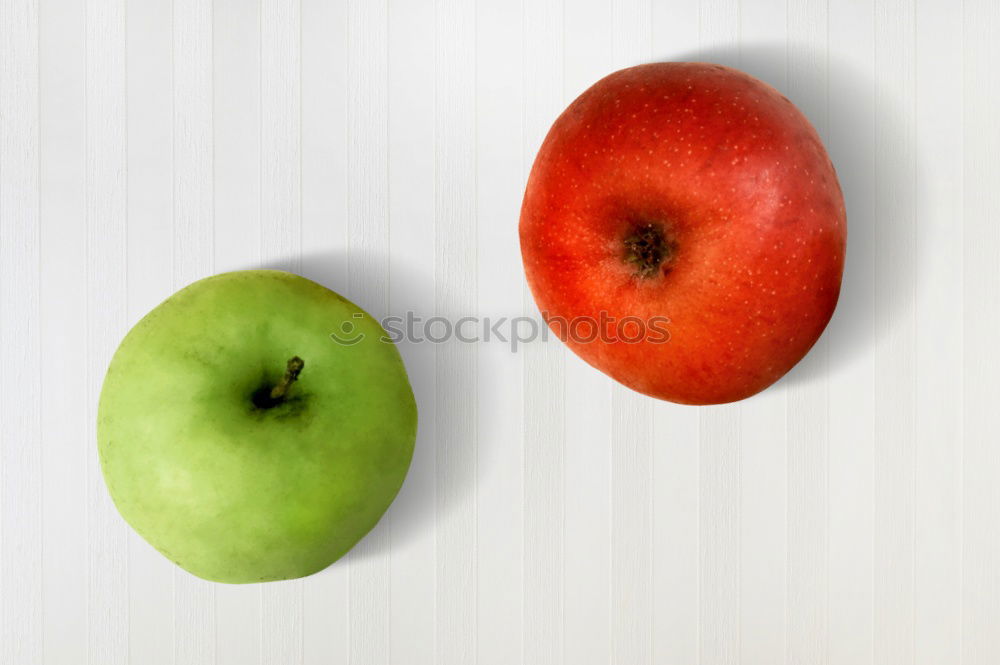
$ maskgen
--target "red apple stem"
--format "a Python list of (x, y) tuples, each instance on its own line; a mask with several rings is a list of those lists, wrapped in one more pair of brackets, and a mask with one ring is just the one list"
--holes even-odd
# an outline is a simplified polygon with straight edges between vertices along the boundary
[(281, 380), (270, 390), (270, 399), (274, 402), (280, 402), (285, 396), (292, 385), (296, 381), (304, 366), (304, 361), (296, 355), (287, 362), (286, 370)]
[(659, 224), (648, 223), (636, 227), (630, 235), (624, 239), (624, 261), (634, 267), (636, 276), (642, 278), (649, 278), (659, 274), (661, 266), (670, 261), (676, 251), (676, 243), (667, 235)]

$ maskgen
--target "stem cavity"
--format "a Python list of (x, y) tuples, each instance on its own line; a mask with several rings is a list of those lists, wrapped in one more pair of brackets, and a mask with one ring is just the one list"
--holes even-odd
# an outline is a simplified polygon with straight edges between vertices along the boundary
[(265, 409), (275, 407), (284, 401), (289, 391), (304, 367), (304, 361), (297, 356), (293, 356), (287, 363), (285, 373), (279, 382), (272, 387), (265, 386), (254, 393), (252, 400), (256, 407)]
[(676, 251), (676, 244), (665, 235), (662, 225), (655, 223), (647, 223), (635, 227), (632, 233), (624, 238), (624, 261), (634, 267), (636, 276), (640, 278), (648, 278), (653, 277), (659, 272), (661, 267), (670, 260)]

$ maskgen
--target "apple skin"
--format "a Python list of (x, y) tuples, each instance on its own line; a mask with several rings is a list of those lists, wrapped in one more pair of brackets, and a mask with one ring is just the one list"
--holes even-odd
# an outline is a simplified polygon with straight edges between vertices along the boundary
[[(104, 478), (116, 506), (128, 523), (161, 553), (194, 575), (217, 582), (244, 583), (301, 577), (319, 571), (343, 555), (375, 525), (402, 486), (413, 452), (418, 412), (401, 358), (377, 321), (350, 302), (315, 282), (286, 272), (261, 270), (225, 273), (190, 284), (154, 309), (128, 333), (113, 357), (103, 385), (98, 412), (98, 445)], [(253, 404), (257, 389), (278, 383), (293, 355), (302, 358), (305, 366), (280, 403), (267, 409)], [(366, 338), (353, 345), (341, 345), (330, 338), (347, 321)]]
[[(646, 64), (613, 73), (589, 88), (560, 115), (545, 138), (529, 176), (520, 219), (520, 241), (527, 280), (537, 304), (554, 331), (565, 333), (566, 324), (553, 325), (554, 317), (599, 319), (602, 311), (610, 317), (667, 317), (668, 342), (648, 338), (633, 344), (613, 337), (616, 324), (605, 325), (605, 342), (567, 339), (568, 346), (587, 362), (632, 389), (657, 398), (685, 404), (714, 404), (744, 399), (768, 387), (794, 366), (812, 347), (832, 316), (839, 294), (846, 248), (846, 211), (835, 171), (817, 134), (803, 114), (774, 88), (740, 71), (711, 63), (677, 63)], [(661, 229), (668, 258), (661, 265), (642, 264), (653, 272), (642, 276), (628, 260), (636, 232), (646, 227)], [(635, 326), (624, 331), (635, 337)]]

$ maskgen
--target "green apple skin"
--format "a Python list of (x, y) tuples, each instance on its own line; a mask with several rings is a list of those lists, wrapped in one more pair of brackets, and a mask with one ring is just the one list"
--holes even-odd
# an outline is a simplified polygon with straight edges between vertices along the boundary
[[(373, 528), (401, 488), (413, 454), (417, 417), (415, 402), (399, 352), (376, 320), (333, 291), (300, 276), (281, 271), (257, 270), (227, 273), (203, 279), (179, 291), (147, 315), (128, 333), (113, 357), (103, 385), (98, 412), (98, 448), (106, 485), (121, 515), (151, 545), (187, 571), (212, 582), (245, 583), (296, 578), (315, 573), (337, 560)], [(280, 403), (265, 409), (254, 404), (253, 396), (281, 381), (288, 361), (297, 355), (305, 366)], [(331, 334), (364, 338), (352, 345), (335, 342)]]

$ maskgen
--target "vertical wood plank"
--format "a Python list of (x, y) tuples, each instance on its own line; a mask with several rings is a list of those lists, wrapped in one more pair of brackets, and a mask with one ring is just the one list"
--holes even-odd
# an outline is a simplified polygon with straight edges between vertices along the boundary
[(0, 661), (30, 664), (41, 663), (43, 654), (42, 605), (42, 479), (39, 321), (40, 305), (39, 99), (38, 4), (30, 0), (21, 0), (0, 4), (0, 262), (4, 267), (4, 277), (0, 282), (0, 374), (4, 379), (0, 389)]
[[(505, 665), (521, 662), (524, 648), (523, 559), (525, 511), (524, 470), (523, 353), (512, 353), (509, 342), (484, 337), (477, 356), (477, 497), (478, 605), (477, 656), (479, 665)], [(477, 4), (477, 90), (476, 181), (478, 313), (482, 318), (480, 334), (501, 317), (514, 317), (522, 311), (523, 286), (520, 251), (516, 227), (524, 183), (523, 146), (521, 142), (523, 75), (521, 60), (511, 46), (522, 43), (524, 14), (521, 5), (481, 2)]]
[[(261, 59), (261, 5), (240, 0), (216, 0), (213, 6), (213, 103), (214, 123), (213, 127), (215, 234), (215, 266), (220, 271), (259, 267), (261, 230), (261, 144), (262, 82)], [(220, 593), (216, 603), (230, 605)], [(232, 603), (246, 609), (247, 603)]]
[[(173, 252), (173, 287), (179, 288), (214, 273), (213, 108), (213, 15), (211, 3), (200, 0), (173, 0), (173, 7)], [(174, 598), (174, 644), (173, 655), (175, 662), (197, 665), (216, 663), (215, 584), (200, 579), (176, 567), (173, 572)]]
[[(564, 492), (565, 405), (564, 346), (553, 340), (524, 345), (523, 352), (524, 500), (523, 658), (526, 663), (563, 663), (564, 649), (563, 620), (564, 598)], [(523, 3), (524, 10), (524, 174), (528, 173), (538, 148), (552, 123), (563, 108), (563, 6), (560, 0)], [(530, 293), (525, 286), (525, 309), (533, 315), (536, 310)], [(530, 327), (520, 325), (511, 332), (512, 340)]]
[(302, 270), (304, 275), (336, 290), (346, 287), (348, 274), (346, 247), (348, 223), (346, 216), (349, 162), (348, 145), (348, 111), (350, 96), (348, 81), (349, 46), (348, 1), (327, 2), (323, 0), (302, 0), (301, 84), (302, 234)]
[[(701, 662), (713, 665), (727, 665), (738, 661), (740, 650), (740, 570), (740, 479), (742, 408), (740, 403), (700, 408), (700, 491), (699, 504), (700, 526), (700, 606), (699, 653)], [(739, 45), (738, 5), (736, 0), (701, 0), (699, 17), (701, 47), (731, 51)]]
[(964, 427), (963, 449), (961, 654), (964, 665), (983, 665), (994, 661), (1000, 650), (1000, 633), (996, 629), (1000, 616), (1000, 520), (996, 519), (1000, 511), (1000, 455), (996, 446), (997, 404), (1000, 399), (1000, 353), (995, 346), (1000, 332), (1000, 274), (997, 250), (1000, 245), (996, 212), (1000, 209), (1000, 129), (996, 122), (996, 106), (1000, 101), (1000, 85), (995, 74), (1000, 55), (996, 34), (1000, 27), (1000, 8), (996, 3), (972, 0), (964, 3), (963, 142), (963, 260), (964, 272), (963, 385)]
[(701, 568), (700, 453), (699, 449), (700, 429), (699, 411), (687, 406), (663, 403), (654, 406), (654, 429), (656, 436), (652, 462), (656, 481), (653, 487), (653, 565), (652, 576), (654, 628), (653, 643), (653, 662), (698, 663), (701, 646)]
[[(610, 379), (567, 350), (565, 354), (565, 446), (563, 451), (565, 472), (564, 613), (565, 662), (580, 665), (609, 663), (611, 658), (611, 549), (607, 543), (611, 528), (611, 475), (609, 471), (610, 447), (616, 443), (609, 435), (611, 429)], [(564, 76), (564, 104), (568, 105), (573, 99), (615, 67), (612, 50), (615, 30), (608, 30), (612, 20), (612, 4), (603, 0), (573, 3), (572, 11), (565, 11)], [(547, 344), (561, 344), (555, 338)]]
[[(219, 271), (260, 268), (261, 210), (261, 80), (260, 3), (241, 0), (215, 0), (213, 7), (213, 74), (214, 248), (215, 269)], [(217, 646), (217, 665), (253, 665), (261, 662), (261, 616), (260, 589), (254, 585), (219, 585), (215, 590)]]
[(690, 407), (663, 402), (654, 406), (654, 422), (655, 442), (652, 461), (655, 480), (653, 488), (653, 563), (652, 577), (654, 625), (653, 663), (697, 663), (700, 651), (701, 579), (700, 453), (699, 449), (700, 429), (699, 411)]
[[(477, 650), (476, 492), (477, 444), (476, 417), (476, 347), (453, 338), (437, 347), (435, 428), (437, 436), (435, 473), (437, 478), (436, 511), (437, 564), (436, 579), (436, 662), (443, 665), (471, 663)], [(436, 77), (435, 128), (436, 212), (435, 291), (436, 315), (454, 321), (476, 310), (475, 129), (475, 4), (469, 0), (439, 0), (435, 5), (435, 63)]]
[(700, 468), (700, 531), (700, 658), (703, 663), (725, 665), (738, 663), (740, 648), (740, 589), (739, 553), (740, 515), (739, 508), (740, 486), (740, 407), (735, 405), (702, 407), (700, 429), (701, 449)]
[[(129, 1), (126, 8), (127, 128), (127, 203), (128, 225), (126, 232), (127, 270), (126, 276), (127, 325), (132, 325), (174, 291), (173, 266), (174, 253), (173, 214), (173, 79), (172, 8), (169, 3)], [(128, 529), (129, 612), (129, 661), (161, 665), (173, 664), (174, 659), (174, 575), (177, 566), (157, 551), (133, 530)]]
[(87, 329), (88, 346), (87, 393), (88, 410), (81, 443), (87, 447), (88, 619), (88, 664), (117, 665), (128, 660), (128, 612), (127, 527), (115, 510), (104, 484), (96, 450), (95, 428), (96, 407), (104, 374), (112, 355), (127, 329), (126, 250), (127, 204), (126, 197), (126, 26), (124, 1), (86, 3), (87, 146), (86, 150), (87, 272)]
[(377, 318), (387, 315), (389, 278), (385, 250), (389, 245), (388, 184), (388, 93), (387, 89), (388, 29), (387, 5), (385, 0), (370, 2), (352, 0), (348, 5), (348, 164), (347, 173), (348, 251), (348, 278), (353, 296)]
[[(611, 628), (610, 643), (611, 661), (615, 663), (651, 663), (653, 635), (652, 616), (652, 496), (652, 405), (650, 399), (615, 383), (611, 388), (610, 454), (611, 490), (610, 568), (611, 582)], [(616, 0), (612, 4), (611, 26), (613, 68), (618, 69), (647, 62), (651, 55), (652, 4), (647, 0)]]
[[(787, 389), (787, 624), (785, 657), (791, 662), (826, 663), (828, 655), (828, 465), (829, 433), (828, 410), (828, 340), (824, 335), (786, 379)], [(828, 113), (827, 96), (828, 90), (827, 5), (825, 0), (810, 0), (788, 4), (788, 75), (787, 94), (807, 117), (824, 140), (827, 136)]]
[(260, 35), (260, 177), (261, 259), (270, 267), (296, 271), (301, 264), (301, 88), (300, 84), (301, 64), (300, 38), (301, 34), (301, 8), (299, 2), (285, 2), (278, 0), (261, 0)]
[(213, 13), (211, 4), (200, 0), (173, 0), (173, 141), (174, 281), (178, 288), (213, 273), (214, 268), (213, 111)]
[[(347, 70), (347, 1), (302, 0), (302, 110), (302, 235), (303, 239), (302, 274), (339, 292), (346, 293), (348, 263), (345, 251), (347, 232), (347, 174), (350, 159), (347, 153), (347, 119), (348, 101)], [(329, 568), (303, 582), (303, 656), (305, 665), (348, 662), (349, 638), (348, 590), (350, 569), (349, 560), (343, 559)]]
[[(348, 295), (378, 319), (386, 316), (388, 308), (389, 267), (384, 253), (389, 244), (388, 192), (387, 29), (387, 5), (385, 0), (348, 2), (348, 167), (347, 171)], [(349, 553), (350, 663), (386, 663), (389, 659), (389, 527), (387, 517)]]
[[(388, 254), (391, 258), (389, 292), (390, 315), (403, 318), (409, 313), (426, 318), (435, 310), (434, 267), (429, 258), (435, 255), (434, 95), (435, 73), (434, 14), (424, 3), (390, 2), (388, 21), (388, 207), (390, 222)], [(391, 548), (390, 575), (390, 662), (400, 665), (429, 665), (434, 664), (436, 571), (435, 496), (435, 344), (404, 339), (398, 346), (405, 363), (420, 415), (413, 460), (404, 485), (389, 512)]]
[[(301, 89), (300, 85), (301, 63), (300, 52), (301, 18), (299, 3), (276, 0), (262, 0), (260, 24), (260, 181), (261, 257), (265, 266), (298, 272), (301, 265)], [(303, 580), (291, 580), (261, 585), (261, 660), (264, 665), (283, 665), (302, 662), (303, 652)]]
[(962, 13), (946, 3), (918, 0), (916, 7), (916, 53), (915, 112), (916, 161), (915, 210), (918, 235), (915, 262), (920, 268), (916, 278), (916, 371), (914, 535), (915, 565), (914, 663), (925, 665), (944, 662), (961, 662), (961, 474), (963, 298), (963, 241), (961, 224), (962, 142), (962, 79), (954, 74), (962, 69)]
[(612, 503), (611, 528), (611, 663), (652, 663), (653, 626), (652, 621), (652, 556), (650, 487), (652, 426), (650, 405), (639, 395), (625, 393), (626, 388), (616, 385), (612, 389), (611, 445)]
[(880, 221), (876, 214), (874, 64), (875, 34), (873, 0), (829, 4), (829, 97), (830, 109), (827, 146), (844, 192), (848, 222), (848, 248), (840, 301), (826, 333), (830, 358), (829, 401), (829, 493), (830, 497), (829, 558), (829, 660), (832, 665), (854, 665), (873, 662), (874, 618), (874, 549), (875, 359), (877, 335), (875, 294), (876, 228)]
[(40, 75), (41, 295), (41, 398), (44, 405), (41, 446), (44, 483), (42, 574), (44, 630), (44, 658), (46, 663), (76, 663), (88, 653), (87, 594), (89, 579), (87, 513), (89, 483), (85, 471), (92, 450), (88, 447), (88, 391), (87, 286), (87, 228), (86, 34), (85, 3), (57, 6), (51, 3), (39, 3)]
[(915, 406), (914, 329), (915, 184), (914, 127), (914, 6), (910, 0), (878, 0), (875, 13), (876, 120), (875, 157), (876, 200), (875, 265), (876, 326), (886, 331), (876, 354), (875, 399), (877, 414), (875, 425), (875, 573), (874, 577), (875, 665), (913, 660), (914, 572), (914, 410)]
[[(653, 404), (653, 425), (655, 437), (652, 453), (652, 465), (655, 482), (652, 487), (653, 539), (652, 579), (654, 624), (653, 661), (657, 663), (698, 663), (700, 646), (700, 491), (700, 410), (692, 407), (663, 402)], [(699, 48), (701, 37), (699, 29), (701, 8), (699, 3), (673, 0), (653, 3), (653, 60), (689, 60), (701, 58)]]

